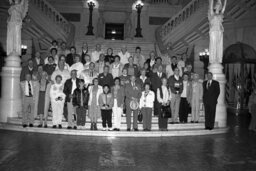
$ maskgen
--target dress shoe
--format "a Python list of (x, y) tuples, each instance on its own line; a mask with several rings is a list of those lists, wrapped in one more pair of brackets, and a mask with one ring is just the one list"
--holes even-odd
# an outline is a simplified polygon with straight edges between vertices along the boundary
[(39, 123), (38, 128), (41, 128), (42, 126), (42, 124), (40, 124)]
[(55, 126), (54, 124), (52, 128), (57, 128), (56, 124)]
[(127, 131), (131, 131), (131, 129), (129, 128), (127, 128)]
[(62, 125), (57, 126), (61, 129), (62, 127)]
[(76, 130), (77, 128), (77, 126), (75, 126), (72, 128)]
[(33, 127), (33, 124), (29, 124), (29, 127)]
[(44, 125), (44, 128), (48, 128), (48, 126), (46, 125)]
[(23, 128), (26, 128), (28, 126), (25, 124), (23, 124)]
[(72, 127), (70, 126), (68, 126), (67, 129), (72, 129)]
[(195, 123), (199, 123), (197, 120)]
[(138, 128), (135, 128), (134, 131), (139, 131)]
[(117, 129), (117, 131), (120, 131), (120, 129)]
[(194, 123), (194, 121), (191, 121), (191, 123)]
[(174, 122), (171, 122), (171, 124), (174, 124)]
[(117, 131), (119, 129), (115, 128), (114, 127), (113, 131)]

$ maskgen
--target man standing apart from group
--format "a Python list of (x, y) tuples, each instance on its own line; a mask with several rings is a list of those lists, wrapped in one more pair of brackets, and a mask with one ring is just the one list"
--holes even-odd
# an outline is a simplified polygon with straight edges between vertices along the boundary
[(220, 93), (220, 89), (219, 82), (212, 79), (213, 75), (211, 72), (208, 72), (207, 76), (208, 80), (203, 82), (203, 101), (205, 108), (205, 129), (212, 130), (214, 127), (215, 119), (216, 107), (218, 98)]

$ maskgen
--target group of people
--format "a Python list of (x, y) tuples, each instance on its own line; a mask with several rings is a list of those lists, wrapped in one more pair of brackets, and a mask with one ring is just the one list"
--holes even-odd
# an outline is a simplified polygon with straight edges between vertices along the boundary
[(57, 41), (53, 41), (49, 56), (43, 59), (38, 51), (33, 58), (29, 59), (26, 66), (23, 67), (20, 77), (21, 87), (23, 94), (23, 117), (22, 119), (23, 127), (34, 127), (34, 118), (39, 116), (40, 120), (38, 127), (43, 127), (47, 128), (47, 122), (49, 111), (52, 111), (52, 118), (53, 128), (62, 128), (63, 114), (68, 122), (68, 129), (73, 129), (84, 128), (86, 122), (87, 114), (90, 119), (91, 125), (91, 130), (97, 130), (97, 122), (101, 117), (102, 121), (103, 130), (114, 130), (119, 131), (121, 128), (121, 120), (122, 116), (126, 116), (127, 131), (138, 131), (138, 115), (143, 115), (143, 131), (150, 131), (152, 123), (152, 115), (158, 116), (158, 122), (159, 130), (166, 131), (168, 127), (168, 112), (172, 124), (184, 123), (188, 123), (188, 115), (191, 111), (191, 123), (198, 123), (200, 115), (200, 105), (203, 101), (205, 108), (205, 128), (210, 130), (214, 128), (216, 104), (220, 91), (218, 82), (212, 79), (212, 73), (208, 72), (208, 80), (202, 82), (199, 77), (199, 74), (192, 72), (192, 65), (175, 56), (169, 57), (169, 63), (166, 65), (162, 64), (162, 58), (156, 56), (156, 52), (152, 51), (147, 59), (142, 55), (140, 47), (136, 47), (135, 52), (133, 55), (128, 52), (126, 46), (123, 46), (118, 54), (114, 55), (111, 48), (107, 49), (106, 53), (101, 49), (101, 45), (97, 44), (95, 50), (89, 53), (87, 43), (84, 43), (80, 54), (76, 52), (75, 46), (67, 49), (65, 41), (58, 45)]

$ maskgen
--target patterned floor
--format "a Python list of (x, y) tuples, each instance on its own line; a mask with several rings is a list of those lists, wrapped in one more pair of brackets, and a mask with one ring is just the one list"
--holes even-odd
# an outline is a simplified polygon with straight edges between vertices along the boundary
[(83, 170), (88, 171), (101, 170), (108, 170), (157, 171), (173, 171), (177, 170), (186, 171), (241, 171), (254, 171), (256, 167), (256, 133), (247, 131), (248, 122), (249, 118), (248, 115), (238, 116), (229, 114), (228, 121), (230, 128), (229, 133), (217, 135), (178, 137), (160, 138), (130, 138), (100, 137), (71, 136), (65, 135), (56, 135), (7, 131), (0, 131), (0, 171), (11, 170), (24, 170), (29, 171), (54, 170)]

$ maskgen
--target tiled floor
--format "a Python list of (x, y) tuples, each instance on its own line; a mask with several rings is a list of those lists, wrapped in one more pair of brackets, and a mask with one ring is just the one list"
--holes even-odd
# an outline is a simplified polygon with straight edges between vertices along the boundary
[(120, 138), (110, 137), (106, 138), (102, 137), (69, 136), (61, 135), (54, 135), (34, 133), (27, 133), (7, 131), (0, 131), (0, 171), (11, 170), (41, 171), (42, 170), (65, 170), (69, 171), (76, 170), (83, 170), (87, 171), (100, 170), (113, 170), (152, 171), (160, 171), (164, 170), (171, 171), (179, 170), (184, 171), (227, 171), (241, 171), (256, 171), (256, 133), (248, 132), (247, 128), (248, 122), (248, 118), (246, 114), (240, 118), (230, 114), (228, 118), (230, 129), (229, 133), (220, 135), (199, 136), (185, 137), (153, 138)]

